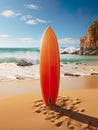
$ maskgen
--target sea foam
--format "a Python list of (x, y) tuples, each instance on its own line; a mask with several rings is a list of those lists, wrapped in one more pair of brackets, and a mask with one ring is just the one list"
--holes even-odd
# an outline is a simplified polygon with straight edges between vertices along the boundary
[(17, 66), (17, 64), (15, 63), (4, 63), (0, 64), (0, 80), (13, 80), (18, 78), (19, 79), (38, 79), (39, 77), (39, 65), (35, 65), (23, 67)]
[(63, 48), (65, 49), (60, 48), (60, 53), (62, 53), (66, 52), (70, 54), (71, 53), (79, 50), (79, 48), (71, 47), (67, 47), (69, 48)]

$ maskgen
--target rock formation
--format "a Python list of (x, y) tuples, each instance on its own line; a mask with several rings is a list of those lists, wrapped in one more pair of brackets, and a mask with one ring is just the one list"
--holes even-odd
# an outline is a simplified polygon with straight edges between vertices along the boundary
[(96, 21), (94, 21), (91, 26), (88, 27), (88, 32), (85, 36), (80, 39), (80, 54), (83, 55), (98, 55), (98, 20)]
[(17, 62), (17, 66), (30, 66), (34, 64), (31, 63), (26, 62), (28, 61), (22, 60), (21, 60), (18, 64)]

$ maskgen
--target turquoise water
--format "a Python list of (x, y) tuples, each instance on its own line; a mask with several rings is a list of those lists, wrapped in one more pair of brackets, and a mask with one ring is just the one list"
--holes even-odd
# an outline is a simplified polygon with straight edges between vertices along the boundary
[[(39, 63), (40, 48), (0, 48), (0, 63), (6, 63), (4, 62), (9, 63), (16, 63), (20, 61), (22, 59), (24, 59), (25, 60), (36, 64)], [(60, 61), (63, 62), (67, 62), (71, 63), (78, 62), (89, 62), (87, 63), (97, 62), (98, 60), (98, 56), (82, 56), (78, 55), (66, 54), (60, 54)], [(60, 49), (64, 50), (68, 49), (67, 50), (69, 49), (71, 50), (74, 48), (66, 48), (62, 47)], [(75, 48), (74, 49), (75, 51)]]
[(67, 55), (63, 54), (61, 55), (60, 56), (60, 61), (65, 63), (66, 62), (73, 63), (78, 62), (89, 63), (87, 64), (97, 63), (98, 61), (98, 56), (82, 56), (78, 55), (66, 54)]
[(11, 52), (9, 53), (18, 52), (28, 52), (26, 51), (33, 52), (39, 52), (41, 50), (38, 48), (0, 48), (0, 52), (4, 53)]
[(12, 63), (16, 63), (23, 59), (27, 61), (32, 62), (37, 61), (38, 62), (39, 61), (39, 57), (40, 49), (38, 48), (0, 48), (0, 63), (5, 63), (3, 62)]
[[(40, 48), (0, 48), (0, 80), (10, 80), (18, 78), (16, 77), (27, 78), (27, 79), (30, 78), (39, 79), (39, 66), (40, 58), (39, 60), (40, 52)], [(81, 62), (89, 64), (96, 63), (98, 64), (98, 56), (83, 56), (67, 54), (60, 54), (60, 61), (64, 63), (68, 62), (71, 63), (71, 64), (66, 64), (62, 67), (61, 68), (61, 76), (64, 76), (65, 71), (70, 72), (74, 71), (76, 74), (77, 72), (82, 75), (89, 74), (92, 72), (97, 72), (98, 70), (97, 66), (94, 67), (89, 65), (85, 66), (86, 68), (86, 70), (84, 70), (84, 67), (82, 63), (82, 68), (80, 65), (80, 70), (78, 66), (78, 70), (76, 69), (74, 69), (76, 64), (72, 64), (73, 63), (77, 62)], [(21, 67), (16, 64), (17, 63), (24, 58), (25, 61), (33, 63), (35, 65), (31, 66)], [(74, 48), (70, 47), (72, 48), (60, 48), (60, 51), (63, 50), (65, 51), (66, 50), (68, 51), (77, 49), (78, 48)]]

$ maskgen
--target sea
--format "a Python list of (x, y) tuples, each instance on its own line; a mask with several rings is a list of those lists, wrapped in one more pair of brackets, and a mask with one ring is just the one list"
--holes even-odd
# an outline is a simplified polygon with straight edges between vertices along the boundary
[[(34, 47), (30, 48), (0, 48), (0, 81), (5, 80), (22, 79), (39, 79), (39, 66), (40, 58), (39, 60), (40, 52), (40, 47)], [(79, 62), (90, 64), (90, 65), (94, 63), (97, 64), (98, 64), (98, 56), (83, 56), (71, 54), (60, 54), (60, 60), (61, 64), (67, 63), (70, 64), (81, 63)], [(66, 51), (70, 53), (75, 51), (78, 50), (79, 50), (79, 44), (71, 45), (61, 45), (63, 44), (59, 45), (59, 51), (62, 52)], [(33, 64), (32, 66), (28, 66), (24, 67), (17, 66), (17, 63), (22, 60), (24, 60)]]

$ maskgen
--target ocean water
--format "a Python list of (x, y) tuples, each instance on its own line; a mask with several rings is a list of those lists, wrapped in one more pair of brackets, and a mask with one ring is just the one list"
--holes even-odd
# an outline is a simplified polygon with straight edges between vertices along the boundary
[(24, 59), (25, 61), (32, 62), (34, 64), (38, 64), (39, 62), (39, 55), (40, 49), (38, 48), (0, 48), (0, 63), (17, 63), (21, 60)]
[[(40, 48), (0, 48), (0, 63), (17, 63), (23, 59), (24, 60), (28, 62), (30, 62), (34, 64), (39, 64)], [(90, 63), (97, 62), (98, 60), (98, 56), (82, 56), (78, 55), (66, 54), (60, 54), (60, 61), (63, 62), (75, 63), (76, 62), (86, 62)], [(60, 52), (65, 51), (69, 52), (69, 53), (73, 52), (77, 50), (79, 50), (79, 49), (78, 45), (77, 47), (66, 47), (64, 46), (59, 48)]]
[[(0, 48), (0, 78), (1, 82), (3, 79), (4, 81), (7, 80), (12, 80), (17, 78), (24, 79), (32, 79), (30, 78), (38, 79), (39, 77), (39, 55), (40, 49), (38, 48)], [(22, 60), (26, 60), (25, 61), (33, 63), (33, 66), (29, 66), (28, 68), (28, 66), (24, 67), (17, 66), (17, 63)]]
[[(40, 52), (40, 48), (0, 48), (0, 80), (4, 80), (15, 79), (18, 77), (24, 79), (28, 79), (26, 78), (32, 79), (30, 78), (38, 79), (39, 77), (39, 66), (40, 58), (39, 60)], [(68, 65), (63, 68), (64, 70), (69, 68), (69, 64), (73, 64), (77, 62), (88, 63), (86, 64), (91, 64), (95, 63), (98, 64), (98, 56), (83, 56), (68, 54), (60, 54), (60, 62), (63, 63), (68, 63)], [(60, 52), (63, 51), (73, 52), (79, 49), (79, 46), (72, 47), (70, 44), (70, 46), (66, 46), (61, 45), (59, 48)], [(22, 60), (22, 59), (28, 62), (30, 62), (34, 64), (35, 65), (23, 67), (17, 66), (17, 63)]]

